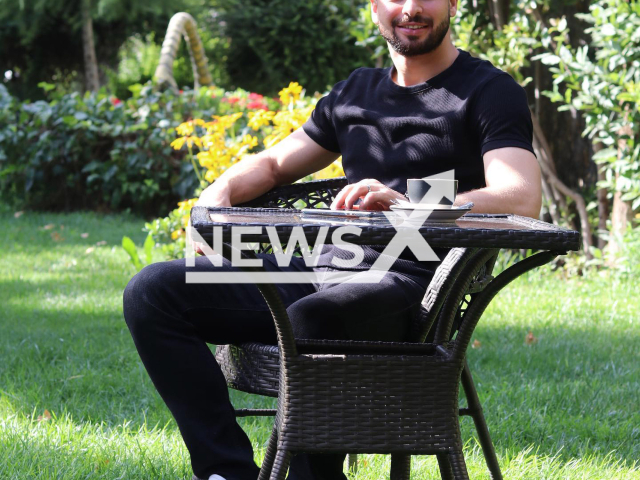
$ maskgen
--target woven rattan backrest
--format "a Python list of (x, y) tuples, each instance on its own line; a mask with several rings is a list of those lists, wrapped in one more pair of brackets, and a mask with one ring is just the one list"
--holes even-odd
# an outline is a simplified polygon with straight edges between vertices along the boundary
[(311, 208), (328, 207), (341, 189), (348, 184), (345, 177), (335, 178), (336, 179), (319, 180), (292, 184), (278, 187), (260, 196), (255, 199), (236, 206), (243, 207), (280, 208)]

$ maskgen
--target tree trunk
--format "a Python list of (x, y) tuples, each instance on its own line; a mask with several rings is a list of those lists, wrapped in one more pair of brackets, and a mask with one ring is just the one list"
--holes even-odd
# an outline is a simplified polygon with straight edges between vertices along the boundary
[(510, 14), (510, 0), (487, 0), (487, 4), (491, 20), (497, 30), (501, 30), (509, 22)]
[(93, 36), (93, 26), (91, 12), (91, 0), (82, 0), (82, 32), (83, 52), (85, 75), (85, 86), (86, 90), (96, 92), (99, 88), (99, 80), (98, 69)]
[[(611, 220), (611, 234), (608, 249), (614, 263), (615, 259), (623, 249), (623, 238), (626, 234), (628, 227), (631, 223), (633, 218), (633, 211), (631, 202), (622, 200), (623, 192), (620, 192), (617, 187), (619, 177), (619, 173), (616, 172), (616, 188), (614, 193)], [(618, 131), (618, 135), (623, 138), (618, 139), (618, 158), (622, 158), (627, 146), (627, 141), (623, 136), (633, 136), (631, 125), (627, 124)]]
[[(606, 188), (597, 188), (598, 216), (598, 232), (597, 247), (601, 250), (606, 247), (605, 236), (607, 232), (607, 223), (609, 219), (610, 211), (610, 203), (608, 197), (608, 192)], [(598, 166), (598, 182), (606, 180), (606, 169)], [(594, 145), (594, 152), (596, 153), (604, 148), (604, 146), (601, 142)]]
[[(546, 204), (551, 223), (556, 225), (560, 225), (560, 219), (561, 221), (560, 213), (558, 210), (558, 206), (553, 193), (552, 187), (546, 180), (545, 176), (543, 174), (541, 178), (543, 196)], [(544, 221), (550, 221), (546, 218), (542, 218)]]
[[(620, 239), (626, 234), (628, 226), (633, 218), (633, 212), (630, 202), (622, 200), (622, 193), (618, 191), (614, 192), (612, 215), (611, 217), (612, 221), (612, 228), (611, 232), (614, 238), (612, 240), (615, 245), (612, 245), (612, 250), (619, 251), (621, 250), (618, 239)], [(616, 178), (619, 176), (616, 173)]]
[(591, 252), (592, 242), (592, 235), (587, 212), (585, 200), (581, 195), (568, 187), (562, 182), (554, 172), (553, 165), (555, 165), (548, 143), (539, 123), (537, 119), (532, 113), (532, 118), (534, 129), (534, 145), (542, 172), (549, 185), (556, 189), (559, 193), (567, 196), (574, 200), (575, 204), (580, 220), (580, 228), (582, 236), (585, 256), (589, 259), (594, 258)]

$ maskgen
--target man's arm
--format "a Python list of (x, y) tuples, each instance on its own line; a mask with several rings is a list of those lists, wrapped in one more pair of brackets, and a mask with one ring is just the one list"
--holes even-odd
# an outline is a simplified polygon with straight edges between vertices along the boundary
[(475, 204), (473, 213), (510, 213), (534, 218), (538, 218), (541, 206), (541, 175), (538, 163), (534, 155), (525, 149), (511, 147), (493, 150), (486, 153), (483, 157), (486, 187), (457, 195), (455, 204), (460, 205), (471, 201)]
[(232, 166), (211, 185), (203, 191), (197, 203), (201, 206), (230, 206), (251, 200), (279, 185), (291, 183), (305, 176), (320, 170), (333, 162), (340, 154), (322, 148), (314, 141), (300, 128), (276, 145), (255, 155), (246, 158)]

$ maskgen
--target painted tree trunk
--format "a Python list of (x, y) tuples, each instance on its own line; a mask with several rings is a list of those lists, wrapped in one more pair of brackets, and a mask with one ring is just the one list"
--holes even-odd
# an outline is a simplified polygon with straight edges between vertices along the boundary
[(197, 32), (197, 24), (192, 16), (183, 12), (175, 14), (171, 19), (163, 42), (159, 64), (155, 72), (154, 79), (157, 85), (161, 87), (167, 85), (177, 90), (177, 86), (173, 74), (173, 64), (176, 58), (181, 39), (183, 36), (188, 46), (194, 77), (194, 87), (196, 88), (202, 85), (209, 85), (213, 82), (208, 69), (208, 64), (203, 45), (201, 40)]

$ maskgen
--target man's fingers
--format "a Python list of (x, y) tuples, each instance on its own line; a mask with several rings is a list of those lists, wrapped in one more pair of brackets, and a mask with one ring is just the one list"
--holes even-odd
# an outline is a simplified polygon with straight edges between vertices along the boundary
[[(344, 207), (346, 209), (353, 209), (355, 204), (359, 199), (363, 199), (363, 202), (359, 204), (359, 209), (370, 209), (379, 210), (380, 208), (374, 206), (377, 201), (367, 202), (364, 200), (369, 195), (374, 193), (387, 191), (390, 190), (378, 181), (373, 179), (366, 179), (357, 183), (344, 187), (338, 194), (330, 206), (331, 209), (339, 209)], [(382, 202), (384, 206), (386, 204)]]
[(341, 208), (344, 204), (344, 199), (351, 186), (347, 184), (347, 186), (340, 190), (340, 191), (336, 196), (334, 200), (330, 206), (330, 209), (335, 210)]
[(390, 192), (383, 191), (377, 192), (372, 191), (366, 195), (360, 205), (362, 209), (371, 210), (389, 210), (390, 199), (391, 197)]
[[(356, 186), (350, 191), (345, 200), (345, 209), (353, 209), (354, 205), (359, 199), (363, 197), (367, 194), (367, 190), (366, 186)], [(358, 208), (362, 208), (361, 204)]]

